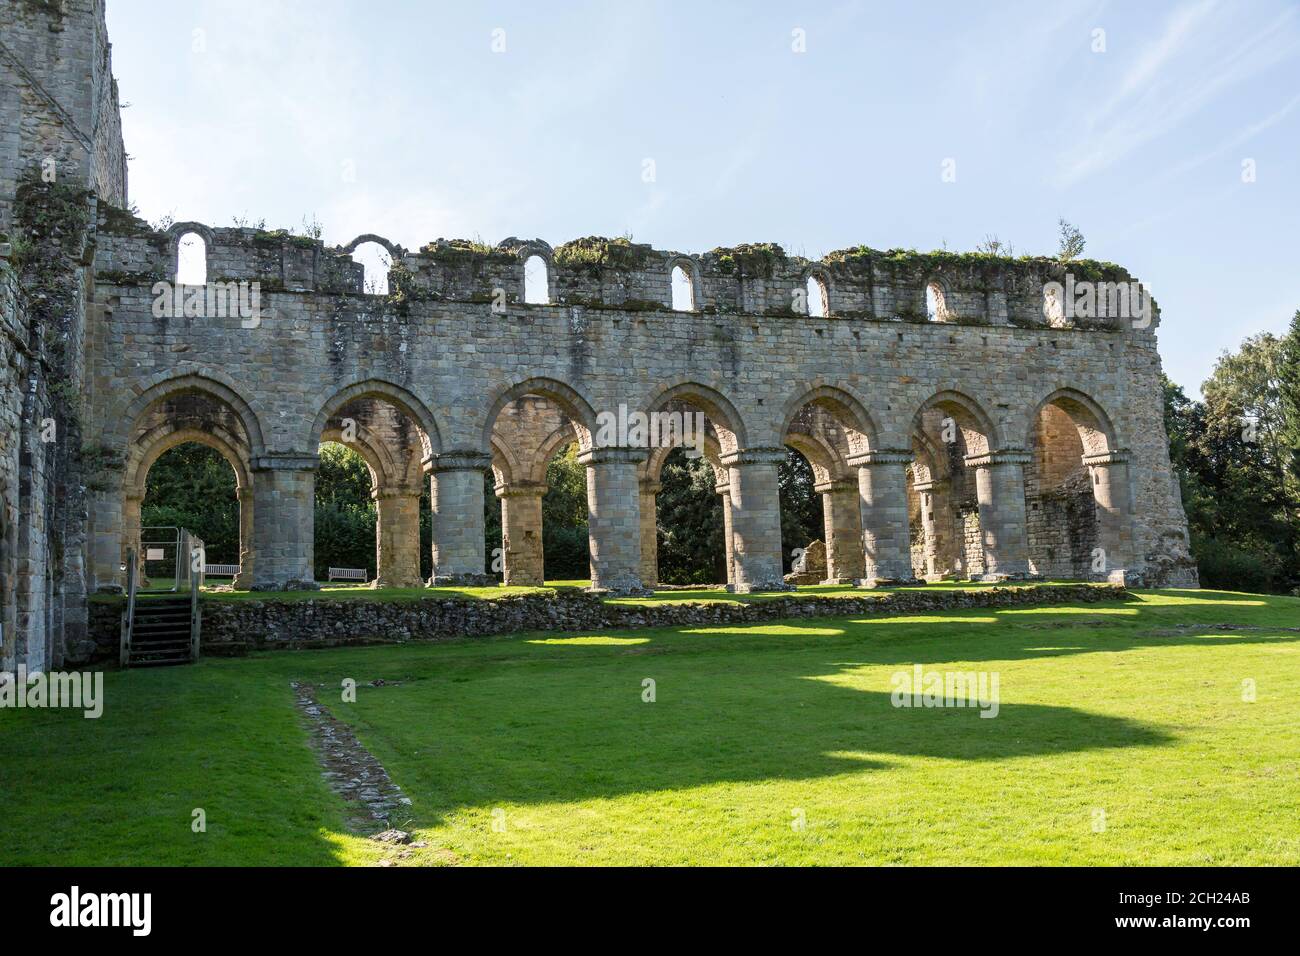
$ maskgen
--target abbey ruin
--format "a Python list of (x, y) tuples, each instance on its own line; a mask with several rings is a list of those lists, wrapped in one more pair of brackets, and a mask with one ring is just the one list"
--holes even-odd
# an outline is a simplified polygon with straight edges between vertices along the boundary
[[(146, 473), (163, 451), (187, 441), (217, 448), (238, 476), (241, 533), (239, 587), (293, 589), (312, 586), (314, 477), (321, 441), (341, 441), (364, 456), (374, 477), (380, 586), (494, 581), (483, 526), (484, 473), (491, 472), (503, 515), (502, 570), (506, 583), (542, 582), (541, 503), (550, 456), (576, 440), (587, 469), (592, 587), (631, 592), (656, 583), (656, 484), (669, 448), (640, 434), (610, 436), (599, 423), (620, 410), (704, 414), (703, 452), (714, 471), (726, 521), (728, 584), (738, 592), (784, 587), (776, 465), (792, 447), (811, 463), (824, 506), (828, 580), (872, 584), (948, 578), (1121, 580), (1148, 586), (1195, 586), (1197, 577), (1163, 423), (1157, 308), (1142, 318), (1066, 316), (1046, 290), (1055, 283), (1132, 281), (1125, 269), (1103, 263), (852, 248), (809, 262), (766, 243), (685, 255), (618, 239), (584, 239), (559, 245), (511, 238), (495, 246), (441, 239), (413, 251), (374, 235), (338, 247), (291, 233), (181, 221), (160, 232), (128, 212), (125, 156), (101, 0), (0, 0), (0, 588), (3, 592), (3, 669), (54, 667), (87, 659), (87, 597), (122, 588), (127, 550), (138, 545)], [(387, 293), (370, 293), (353, 251), (364, 242), (378, 242), (393, 256)], [(424, 487), (433, 497), (433, 578), (421, 581), (418, 507)], [(201, 245), (205, 282), (177, 283), (181, 242)], [(525, 263), (545, 271), (543, 293), (525, 295)], [(674, 271), (689, 297), (673, 302)]]

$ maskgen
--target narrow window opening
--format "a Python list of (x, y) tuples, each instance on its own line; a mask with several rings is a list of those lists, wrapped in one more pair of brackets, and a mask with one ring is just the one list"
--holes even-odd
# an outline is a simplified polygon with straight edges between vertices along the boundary
[(550, 300), (547, 266), (545, 261), (540, 255), (532, 255), (526, 260), (524, 270), (524, 301), (528, 304), (548, 304)]
[(931, 282), (926, 286), (926, 309), (927, 319), (932, 322), (942, 322), (947, 321), (947, 312), (945, 304), (943, 290), (937, 283)]
[(353, 261), (362, 264), (364, 269), (363, 292), (372, 295), (388, 295), (390, 290), (389, 283), (389, 274), (392, 264), (392, 255), (382, 244), (375, 242), (366, 242), (359, 245), (352, 254)]
[(207, 276), (206, 253), (206, 243), (202, 236), (195, 232), (187, 232), (180, 237), (178, 244), (178, 264), (176, 281), (178, 285), (202, 286), (206, 284)]
[(683, 266), (678, 265), (673, 268), (671, 278), (672, 308), (677, 311), (695, 311), (695, 299), (694, 284), (691, 276)]
[(829, 313), (829, 307), (827, 289), (825, 284), (818, 276), (809, 276), (806, 285), (808, 315), (812, 317), (826, 317)]

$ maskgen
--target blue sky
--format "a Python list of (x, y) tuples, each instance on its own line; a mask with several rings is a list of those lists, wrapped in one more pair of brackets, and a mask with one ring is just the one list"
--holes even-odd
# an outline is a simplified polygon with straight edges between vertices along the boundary
[[(1220, 352), (1256, 331), (1284, 329), (1300, 302), (1300, 9), (1294, 0), (1149, 2), (525, 3), (366, 2), (351, 0), (108, 0), (108, 19), (122, 99), (133, 199), (143, 215), (230, 225), (237, 216), (298, 229), (314, 216), (331, 244), (371, 231), (413, 248), (437, 237), (541, 237), (555, 244), (583, 235), (627, 235), (660, 248), (696, 251), (748, 241), (774, 241), (811, 258), (848, 245), (966, 250), (993, 233), (1022, 253), (1054, 253), (1059, 215), (1083, 229), (1089, 256), (1122, 263), (1146, 283), (1162, 307), (1161, 349), (1168, 373), (1195, 394)], [(945, 159), (955, 161), (955, 182), (942, 178)], [(1254, 182), (1242, 182), (1245, 161), (1253, 162)]]

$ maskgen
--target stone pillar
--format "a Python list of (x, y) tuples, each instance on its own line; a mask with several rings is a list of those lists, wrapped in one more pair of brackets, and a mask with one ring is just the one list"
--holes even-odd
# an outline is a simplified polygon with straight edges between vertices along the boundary
[(425, 586), (420, 571), (420, 551), (419, 517), (420, 489), (399, 486), (375, 490), (371, 495), (376, 504), (377, 518), (376, 546), (377, 550), (376, 577), (372, 585), (376, 588), (419, 588)]
[(878, 450), (851, 458), (848, 463), (857, 467), (865, 570), (862, 585), (868, 587), (885, 585), (918, 583), (912, 570), (906, 470), (913, 457), (909, 450)]
[(733, 579), (727, 589), (737, 593), (792, 589), (783, 581), (778, 466), (787, 457), (784, 448), (753, 448), (724, 455), (721, 462), (729, 468)]
[(308, 590), (317, 588), (314, 578), (314, 483), (319, 456), (289, 454), (257, 457), (252, 461), (255, 521), (253, 535), (253, 590)]
[(1024, 466), (1032, 460), (1031, 455), (1017, 448), (965, 457), (966, 466), (976, 468), (976, 486), (985, 572), (979, 579), (990, 581), (1025, 579), (1029, 576), (1024, 488)]
[(123, 527), (124, 513), (124, 492), (122, 486), (118, 484), (94, 494), (90, 500), (90, 526), (87, 544), (89, 561), (88, 590), (105, 593), (121, 593), (125, 585), (124, 565), (127, 540)]
[(729, 586), (735, 583), (734, 558), (732, 512), (730, 490), (730, 480), (729, 475), (725, 481), (716, 485), (715, 489), (721, 497), (724, 523), (725, 575), (725, 583)]
[(1132, 525), (1133, 495), (1128, 466), (1129, 454), (1125, 449), (1084, 456), (1083, 463), (1089, 467), (1097, 517), (1097, 548), (1101, 549), (1101, 555), (1093, 554), (1093, 571), (1098, 578), (1125, 584), (1134, 556), (1134, 546)]
[(483, 487), (485, 471), (491, 466), (490, 456), (474, 451), (456, 451), (435, 455), (429, 468), (431, 485), (433, 574), (428, 582), (430, 586), (480, 586), (496, 583), (486, 572)]
[(858, 482), (842, 479), (817, 484), (814, 489), (822, 494), (827, 562), (826, 584), (851, 584), (865, 577), (861, 516)]
[(501, 504), (503, 567), (503, 584), (508, 585), (542, 586), (545, 580), (543, 541), (543, 521), (542, 502), (547, 489), (545, 483), (520, 483), (498, 485), (495, 490)]
[[(141, 552), (142, 530), (142, 497), (133, 493), (129, 493), (124, 497), (121, 515), (122, 524), (120, 568), (125, 568), (128, 552), (132, 552), (136, 555), (137, 569), (137, 585), (142, 584), (143, 558)], [(126, 583), (123, 576), (122, 585)]]
[(641, 580), (641, 533), (638, 465), (648, 457), (646, 450), (624, 447), (605, 447), (582, 452), (578, 459), (587, 469), (588, 504), (592, 583), (591, 591), (648, 594)]
[(959, 552), (950, 500), (949, 482), (945, 479), (936, 479), (928, 481), (915, 483), (914, 487), (920, 497), (922, 522), (925, 541), (926, 579), (930, 581), (945, 580), (953, 575)]
[(232, 581), (232, 588), (245, 590), (250, 588), (255, 577), (253, 570), (254, 560), (253, 556), (254, 516), (254, 493), (250, 487), (242, 487), (237, 490), (239, 506), (239, 571)]
[(662, 488), (658, 482), (643, 480), (640, 484), (640, 543), (641, 553), (640, 576), (642, 585), (648, 588), (654, 588), (658, 582), (657, 553), (657, 494)]

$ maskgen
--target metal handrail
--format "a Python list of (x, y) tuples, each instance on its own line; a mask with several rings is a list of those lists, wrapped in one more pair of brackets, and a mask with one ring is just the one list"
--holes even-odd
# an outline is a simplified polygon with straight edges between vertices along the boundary
[(122, 627), (120, 649), (120, 666), (124, 668), (129, 666), (137, 585), (137, 556), (134, 549), (127, 549), (127, 605), (123, 620)]
[(199, 598), (200, 586), (196, 582), (190, 589), (191, 640), (191, 661), (197, 661), (200, 655), (200, 645), (201, 617), (199, 607)]

